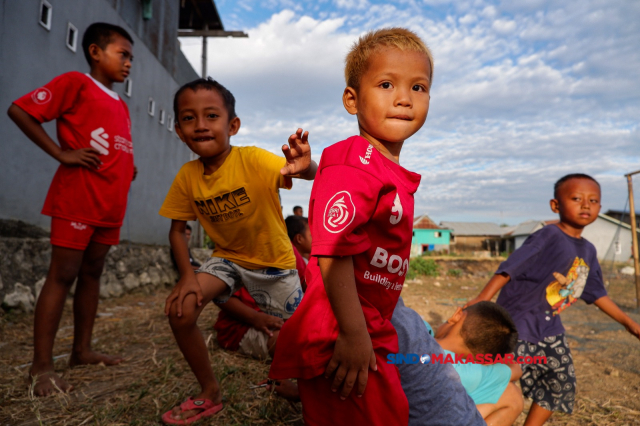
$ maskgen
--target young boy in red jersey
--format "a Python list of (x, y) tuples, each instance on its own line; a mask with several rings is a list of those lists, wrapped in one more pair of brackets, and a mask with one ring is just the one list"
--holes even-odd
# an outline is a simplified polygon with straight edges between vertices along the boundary
[[(36, 396), (46, 396), (58, 390), (70, 391), (73, 387), (55, 373), (52, 358), (53, 345), (67, 294), (74, 281), (78, 279), (74, 302), (74, 342), (69, 364), (119, 364), (123, 359), (94, 352), (91, 348), (91, 336), (99, 298), (99, 285), (105, 259), (110, 247), (119, 243), (119, 234), (126, 208), (128, 190), (135, 174), (128, 107), (112, 89), (113, 83), (124, 82), (131, 67), (133, 39), (123, 28), (105, 23), (94, 23), (86, 29), (82, 44), (84, 53), (91, 69), (89, 74), (71, 72), (60, 75), (44, 86), (16, 100), (9, 109), (8, 115), (32, 141), (61, 164), (52, 181), (42, 213), (52, 217), (51, 230), (52, 253), (49, 271), (36, 305), (34, 327), (34, 357), (30, 373)], [(46, 133), (41, 124), (56, 119), (58, 144)]]
[(413, 195), (418, 188), (420, 176), (398, 165), (402, 143), (420, 129), (426, 120), (429, 107), (433, 65), (431, 53), (419, 37), (406, 29), (394, 28), (371, 32), (360, 38), (347, 56), (345, 74), (347, 86), (343, 94), (343, 103), (349, 114), (357, 115), (360, 134), (325, 148), (311, 194), (309, 218), (313, 239), (306, 294), (297, 310), (281, 329), (270, 373), (270, 379), (297, 378), (306, 425), (407, 425), (409, 409), (396, 366), (386, 362), (386, 354), (399, 352), (397, 334), (390, 320), (399, 297), (408, 268), (413, 218)]
[[(282, 148), (286, 159), (256, 147), (238, 147), (230, 145), (230, 138), (238, 132), (241, 123), (235, 112), (235, 99), (230, 91), (216, 81), (200, 79), (182, 86), (174, 96), (175, 129), (180, 138), (200, 158), (185, 164), (177, 174), (159, 213), (172, 220), (169, 237), (181, 278), (166, 301), (165, 308), (175, 338), (201, 387), (201, 392), (163, 415), (162, 420), (169, 424), (188, 424), (213, 415), (223, 408), (221, 390), (212, 369), (206, 344), (197, 324), (197, 319), (208, 302), (229, 303), (230, 296), (244, 287), (264, 313), (286, 320), (295, 311), (303, 295), (297, 272), (292, 246), (287, 235), (277, 190), (291, 187), (291, 177), (313, 180), (317, 167), (311, 156), (307, 133), (299, 129)], [(212, 256), (195, 274), (190, 265), (185, 235), (186, 221), (198, 219), (216, 246)]]

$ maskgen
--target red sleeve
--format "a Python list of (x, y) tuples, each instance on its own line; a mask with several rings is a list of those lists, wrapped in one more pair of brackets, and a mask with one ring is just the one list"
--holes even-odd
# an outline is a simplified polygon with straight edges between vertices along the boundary
[(305, 287), (305, 283), (306, 263), (304, 259), (296, 248), (296, 247), (292, 245), (293, 250), (296, 261), (296, 267), (299, 277), (301, 284), (303, 286), (303, 290)]
[(346, 256), (358, 254), (367, 250), (371, 243), (368, 235), (364, 227), (370, 220), (374, 212), (383, 187), (382, 182), (372, 175), (352, 166), (344, 165), (335, 165), (322, 169), (320, 178), (314, 182), (314, 194), (310, 205), (312, 221), (311, 226), (313, 238), (312, 247), (312, 256)]
[(83, 82), (81, 73), (72, 72), (63, 74), (55, 78), (44, 86), (33, 91), (14, 101), (15, 104), (41, 123), (53, 120), (61, 116), (66, 112), (72, 109), (80, 92)]

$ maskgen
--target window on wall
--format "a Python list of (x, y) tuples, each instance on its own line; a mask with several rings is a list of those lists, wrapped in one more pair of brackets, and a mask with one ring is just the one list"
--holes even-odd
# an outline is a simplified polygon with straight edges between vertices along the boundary
[(39, 13), (39, 24), (45, 28), (45, 29), (50, 30), (51, 28), (52, 8), (52, 5), (46, 0), (41, 0), (40, 8)]
[(168, 131), (172, 132), (174, 127), (174, 119), (172, 115), (169, 115), (168, 118), (167, 123), (167, 127)]
[(165, 111), (162, 109), (161, 108), (159, 115), (159, 122), (162, 126), (165, 122)]
[(77, 44), (78, 32), (77, 28), (72, 24), (69, 22), (68, 24), (66, 40), (66, 45), (69, 49), (75, 53), (77, 48)]
[(126, 78), (124, 84), (124, 94), (129, 97), (131, 97), (132, 93), (132, 81), (130, 78)]
[(152, 99), (154, 98), (149, 98), (148, 107), (148, 113), (150, 116), (154, 116), (155, 112), (155, 101)]
[(437, 231), (435, 232), (434, 233), (434, 237), (439, 238), (443, 237), (442, 236), (442, 232)]

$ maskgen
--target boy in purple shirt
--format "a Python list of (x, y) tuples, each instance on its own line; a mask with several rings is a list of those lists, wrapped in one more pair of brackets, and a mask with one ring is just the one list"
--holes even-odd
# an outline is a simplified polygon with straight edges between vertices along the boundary
[(600, 210), (601, 187), (596, 180), (585, 174), (570, 174), (557, 181), (554, 187), (554, 198), (550, 202), (551, 210), (560, 215), (559, 224), (546, 226), (529, 237), (499, 268), (476, 299), (470, 301), (467, 305), (490, 299), (501, 289), (497, 302), (510, 313), (518, 329), (519, 339), (516, 351), (517, 356), (547, 356), (547, 364), (523, 365), (523, 374), (520, 380), (523, 394), (534, 400), (524, 426), (543, 425), (555, 411), (562, 411), (569, 414), (573, 412), (576, 378), (571, 354), (567, 344), (559, 314), (580, 298), (589, 304), (595, 303), (600, 309), (622, 325), (633, 335), (640, 338), (640, 326), (630, 318), (607, 296), (594, 246), (580, 236), (584, 227), (595, 221)]

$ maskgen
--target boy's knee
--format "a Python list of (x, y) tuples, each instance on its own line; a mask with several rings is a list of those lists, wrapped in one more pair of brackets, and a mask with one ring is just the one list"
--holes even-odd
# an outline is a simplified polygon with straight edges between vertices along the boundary
[(520, 413), (524, 408), (524, 401), (523, 396), (519, 388), (512, 382), (510, 382), (504, 392), (506, 406), (513, 409), (516, 412)]
[(178, 314), (178, 305), (177, 300), (172, 303), (168, 317), (172, 329), (179, 329), (185, 327), (191, 327), (197, 323), (198, 315), (195, 296), (191, 295), (185, 297), (182, 303), (182, 311), (180, 317)]
[(66, 286), (71, 287), (78, 275), (78, 270), (70, 265), (57, 265), (53, 268), (53, 264), (50, 275), (54, 282), (62, 284)]

